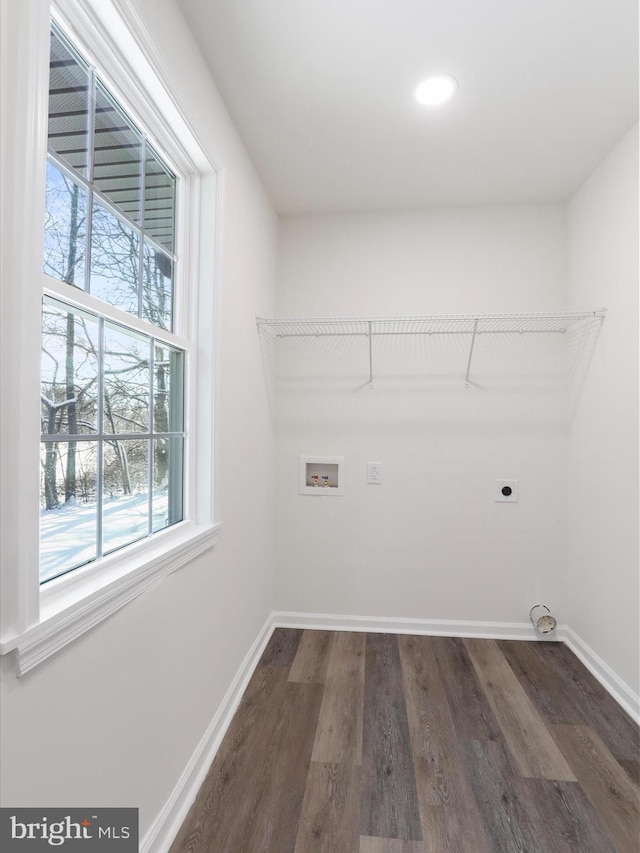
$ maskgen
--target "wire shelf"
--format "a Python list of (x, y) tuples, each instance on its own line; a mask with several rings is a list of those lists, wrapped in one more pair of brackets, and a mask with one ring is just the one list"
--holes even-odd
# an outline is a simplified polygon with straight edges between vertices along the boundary
[(468, 359), (464, 381), (468, 384), (476, 337), (483, 335), (563, 334), (575, 324), (599, 318), (603, 320), (607, 313), (605, 308), (594, 311), (454, 314), (376, 316), (271, 318), (256, 317), (258, 329), (276, 340), (307, 337), (324, 338), (351, 336), (369, 338), (369, 382), (373, 383), (373, 363), (372, 338), (388, 336), (437, 335), (463, 335), (470, 336)]

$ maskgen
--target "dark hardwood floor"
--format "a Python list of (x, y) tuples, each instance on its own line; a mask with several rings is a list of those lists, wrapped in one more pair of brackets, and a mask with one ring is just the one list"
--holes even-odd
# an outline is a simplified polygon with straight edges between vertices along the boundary
[(445, 853), (564, 853), (638, 853), (640, 846), (638, 771), (640, 754), (639, 729), (564, 644), (278, 629), (270, 640), (199, 793), (171, 849), (171, 853)]

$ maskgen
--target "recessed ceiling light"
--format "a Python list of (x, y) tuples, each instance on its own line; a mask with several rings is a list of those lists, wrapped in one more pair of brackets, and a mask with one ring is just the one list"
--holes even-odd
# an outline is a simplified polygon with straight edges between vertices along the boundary
[(438, 105), (448, 100), (456, 93), (458, 86), (457, 80), (449, 75), (438, 75), (425, 79), (417, 88), (415, 94), (416, 98), (421, 104), (431, 106)]

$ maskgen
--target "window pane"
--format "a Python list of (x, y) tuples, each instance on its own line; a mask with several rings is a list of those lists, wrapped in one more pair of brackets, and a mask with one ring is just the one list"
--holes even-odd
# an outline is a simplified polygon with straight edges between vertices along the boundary
[(101, 83), (96, 81), (96, 100), (94, 146), (94, 183), (97, 189), (105, 195), (112, 204), (134, 221), (140, 222), (141, 212), (142, 178), (141, 170), (142, 162), (142, 137)]
[(43, 269), (45, 273), (59, 280), (85, 288), (86, 229), (87, 200), (86, 191), (48, 161), (47, 169), (46, 204)]
[(145, 161), (144, 226), (145, 232), (168, 250), (171, 255), (174, 251), (175, 176), (166, 168), (151, 147), (147, 144)]
[(43, 302), (41, 380), (41, 583), (183, 519), (185, 352), (154, 340), (154, 335), (131, 329), (122, 311), (161, 329), (173, 331), (176, 177), (65, 35), (52, 23), (49, 80), (48, 146), (44, 273), (76, 287), (118, 310), (80, 309), (45, 294)]
[(149, 527), (148, 463), (149, 441), (145, 439), (139, 440), (117, 440), (105, 441), (103, 459), (103, 554), (128, 544), (147, 535)]
[(87, 176), (88, 158), (88, 124), (90, 79), (88, 69), (57, 31), (53, 29), (51, 33), (48, 139), (49, 149), (55, 152), (66, 164), (75, 169), (83, 176)]
[(156, 342), (154, 353), (154, 432), (158, 433), (173, 432), (183, 432), (183, 394), (184, 356), (183, 352)]
[(150, 338), (136, 334), (116, 325), (105, 323), (104, 338), (104, 433), (131, 433), (149, 431), (150, 375)]
[(97, 443), (92, 441), (73, 442), (49, 442), (41, 444), (41, 510), (40, 533), (40, 579), (42, 583), (96, 558), (97, 532), (96, 475)]
[(155, 249), (145, 241), (144, 247), (143, 288), (143, 294), (142, 315), (144, 319), (156, 326), (170, 330), (172, 326), (172, 285), (173, 265), (171, 259), (162, 252)]
[(154, 486), (152, 499), (153, 503), (153, 532), (181, 521), (183, 516), (183, 438), (172, 438), (170, 439), (155, 439), (153, 443), (154, 447)]
[(88, 434), (96, 432), (97, 395), (98, 391), (98, 351), (99, 343), (98, 324), (96, 318), (82, 312), (72, 311), (61, 304), (50, 300), (45, 300), (43, 307), (41, 375), (41, 434)]
[(138, 232), (102, 205), (94, 201), (93, 210), (91, 250), (90, 292), (94, 296), (114, 306), (122, 309), (136, 316), (139, 314), (139, 303), (138, 288), (140, 268), (140, 244)]

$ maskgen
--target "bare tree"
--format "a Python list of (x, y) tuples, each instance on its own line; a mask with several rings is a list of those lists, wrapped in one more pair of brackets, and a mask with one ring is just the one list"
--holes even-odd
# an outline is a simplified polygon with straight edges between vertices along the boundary
[[(142, 432), (149, 431), (149, 383), (150, 353), (141, 351), (139, 338), (125, 336), (117, 346), (103, 353), (103, 424), (95, 424), (98, 357), (98, 338), (88, 330), (84, 316), (70, 310), (64, 315), (55, 310), (43, 315), (43, 431), (49, 435), (78, 435), (81, 431)], [(93, 207), (91, 246), (91, 292), (108, 302), (137, 315), (142, 309), (142, 316), (155, 325), (168, 327), (171, 308), (171, 259), (148, 244), (140, 248), (140, 234), (97, 202)], [(48, 182), (46, 230), (45, 272), (68, 283), (84, 285), (86, 246), (86, 197), (83, 190), (51, 165), (53, 171)], [(47, 442), (44, 457), (44, 504), (47, 509), (57, 508), (63, 489), (65, 503), (75, 500), (79, 487), (87, 494), (86, 471), (78, 484), (78, 440), (68, 439), (66, 454), (60, 454), (57, 440)], [(115, 451), (104, 471), (106, 487), (122, 489), (125, 495), (133, 492), (132, 464), (140, 475), (147, 462), (138, 442), (115, 438), (107, 444)], [(167, 393), (169, 363), (159, 359), (154, 370), (154, 419), (157, 431), (167, 431), (169, 423)], [(168, 455), (163, 443), (155, 454), (155, 474), (158, 482), (167, 477)], [(64, 464), (63, 483), (58, 487), (58, 473)]]

